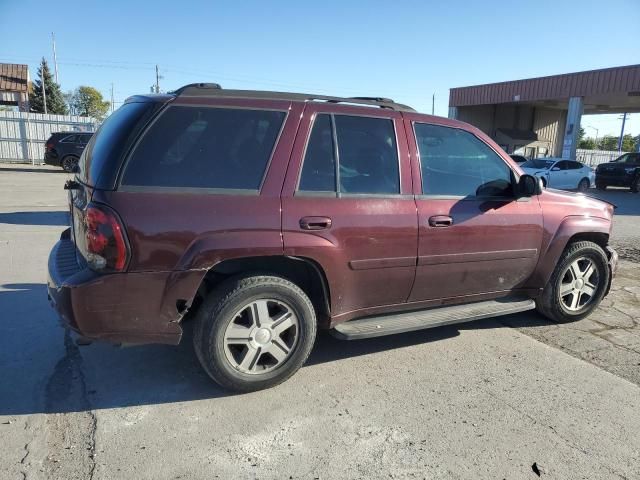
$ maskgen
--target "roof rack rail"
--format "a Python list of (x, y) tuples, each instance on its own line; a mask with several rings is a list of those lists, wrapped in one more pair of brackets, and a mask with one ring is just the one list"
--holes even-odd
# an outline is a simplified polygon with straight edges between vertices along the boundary
[(169, 92), (177, 96), (183, 93), (188, 90), (195, 89), (209, 89), (220, 90), (223, 88), (217, 83), (192, 83), (179, 88), (174, 91)]
[(172, 92), (177, 96), (212, 96), (230, 98), (239, 98), (273, 100), (284, 100), (304, 102), (319, 101), (334, 103), (346, 103), (384, 108), (399, 111), (415, 112), (415, 110), (409, 106), (397, 103), (388, 98), (380, 97), (339, 97), (299, 93), (282, 92), (251, 90), (238, 90), (222, 89), (219, 84), (213, 83), (194, 83), (182, 87)]

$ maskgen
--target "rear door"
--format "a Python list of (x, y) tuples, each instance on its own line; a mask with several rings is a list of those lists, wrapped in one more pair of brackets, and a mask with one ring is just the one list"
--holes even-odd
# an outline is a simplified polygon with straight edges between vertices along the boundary
[(440, 124), (427, 123), (422, 116), (409, 114), (405, 125), (412, 150), (412, 158), (416, 158), (417, 202), (419, 225), (419, 242), (416, 278), (409, 302), (448, 299), (454, 303), (475, 300), (480, 295), (499, 296), (505, 292), (522, 287), (536, 266), (543, 235), (542, 213), (537, 197), (519, 199), (514, 196), (514, 186), (517, 179), (508, 162), (483, 140), (474, 134), (444, 121)]
[(570, 188), (570, 184), (569, 161), (563, 160), (557, 162), (550, 170), (550, 177), (549, 186), (553, 188), (563, 189)]
[(417, 247), (417, 218), (412, 189), (407, 146), (400, 113), (366, 107), (345, 107), (337, 114), (335, 106), (328, 104), (311, 104), (306, 106), (303, 119), (296, 139), (283, 193), (283, 230), (285, 254), (309, 258), (321, 265), (327, 276), (330, 288), (332, 318), (339, 321), (341, 315), (387, 305), (405, 303), (414, 279)]

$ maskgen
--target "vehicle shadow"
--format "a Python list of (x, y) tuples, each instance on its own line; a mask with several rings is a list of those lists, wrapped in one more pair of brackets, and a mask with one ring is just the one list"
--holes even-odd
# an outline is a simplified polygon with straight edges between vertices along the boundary
[(56, 169), (52, 168), (30, 168), (26, 167), (24, 168), (12, 167), (0, 166), (0, 172), (22, 172), (45, 173), (62, 173), (69, 174), (61, 168)]
[(66, 211), (31, 211), (29, 212), (20, 212), (0, 213), (0, 224), (24, 225), (37, 226), (69, 226), (69, 213)]
[[(181, 344), (176, 346), (156, 345), (121, 347), (101, 342), (94, 342), (87, 346), (77, 345), (76, 335), (62, 329), (46, 299), (46, 291), (43, 284), (14, 284), (1, 286), (7, 290), (0, 290), (0, 311), (7, 312), (7, 318), (15, 322), (16, 305), (28, 303), (32, 311), (28, 320), (37, 325), (45, 325), (46, 330), (35, 336), (29, 325), (12, 326), (9, 322), (0, 322), (1, 346), (6, 352), (0, 356), (0, 368), (6, 373), (0, 391), (0, 415), (15, 415), (39, 413), (63, 413), (134, 406), (153, 405), (224, 397), (237, 394), (220, 389), (204, 372), (199, 364), (192, 347), (192, 322), (187, 324)], [(326, 332), (320, 332), (307, 365), (316, 365), (438, 341), (458, 336), (461, 330), (523, 326), (548, 325), (547, 321), (536, 314), (528, 313), (522, 314), (377, 338), (353, 341), (338, 340)], [(28, 345), (28, 355), (22, 353)], [(35, 396), (36, 400), (26, 401)]]

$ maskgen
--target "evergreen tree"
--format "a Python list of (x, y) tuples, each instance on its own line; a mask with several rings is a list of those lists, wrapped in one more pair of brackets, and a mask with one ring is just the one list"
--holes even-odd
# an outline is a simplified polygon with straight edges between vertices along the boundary
[(39, 77), (33, 81), (32, 91), (29, 95), (30, 111), (38, 113), (45, 113), (42, 91), (42, 85), (44, 81), (46, 97), (47, 114), (67, 114), (68, 110), (59, 86), (53, 79), (46, 60), (43, 57), (37, 73)]

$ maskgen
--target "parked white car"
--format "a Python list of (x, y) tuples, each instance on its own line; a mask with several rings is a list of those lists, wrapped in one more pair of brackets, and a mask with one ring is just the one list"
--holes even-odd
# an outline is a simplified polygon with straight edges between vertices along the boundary
[(585, 165), (579, 162), (557, 158), (540, 158), (530, 160), (520, 165), (524, 172), (535, 176), (541, 178), (545, 187), (570, 190), (586, 191), (589, 188), (595, 186), (595, 173), (592, 168)]

